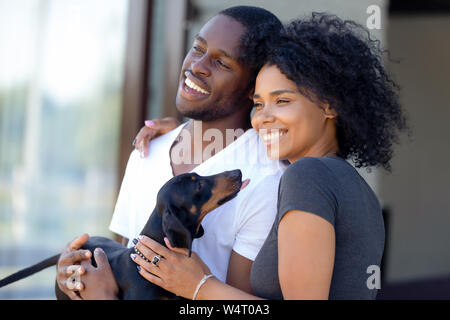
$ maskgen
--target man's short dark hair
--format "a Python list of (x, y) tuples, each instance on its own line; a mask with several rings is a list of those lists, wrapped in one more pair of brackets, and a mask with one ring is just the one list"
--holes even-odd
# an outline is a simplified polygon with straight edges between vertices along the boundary
[(282, 23), (274, 14), (267, 10), (262, 8), (251, 6), (235, 6), (223, 10), (218, 13), (230, 17), (239, 22), (250, 31), (251, 31), (259, 26), (264, 23), (272, 23), (279, 26), (281, 29)]
[(239, 62), (250, 69), (251, 73), (251, 81), (250, 85), (253, 86), (258, 72), (266, 60), (265, 55), (269, 51), (267, 46), (274, 43), (274, 39), (278, 38), (283, 26), (281, 22), (274, 14), (267, 10), (262, 8), (251, 6), (235, 6), (220, 11), (219, 14), (227, 16), (235, 20), (244, 26), (247, 30), (241, 38), (241, 45), (239, 57)]

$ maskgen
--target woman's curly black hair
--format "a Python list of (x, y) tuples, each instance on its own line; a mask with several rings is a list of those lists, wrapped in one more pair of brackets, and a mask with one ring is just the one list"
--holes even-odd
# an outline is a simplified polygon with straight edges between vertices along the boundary
[[(386, 72), (383, 65), (383, 54), (388, 52), (380, 49), (380, 42), (371, 38), (369, 32), (362, 26), (352, 21), (344, 21), (333, 15), (322, 13), (313, 13), (311, 18), (295, 20), (288, 24), (278, 37), (271, 36), (269, 42), (257, 34), (247, 37), (243, 43), (246, 52), (253, 53), (253, 65), (265, 64), (277, 66), (286, 77), (296, 83), (300, 92), (314, 102), (326, 103), (337, 112), (336, 124), (339, 147), (338, 156), (347, 159), (352, 159), (356, 167), (381, 166), (390, 172), (390, 162), (393, 153), (392, 149), (393, 143), (397, 143), (399, 132), (406, 128), (406, 122), (398, 98), (397, 92), (399, 88)], [(258, 34), (265, 34), (260, 29)]]

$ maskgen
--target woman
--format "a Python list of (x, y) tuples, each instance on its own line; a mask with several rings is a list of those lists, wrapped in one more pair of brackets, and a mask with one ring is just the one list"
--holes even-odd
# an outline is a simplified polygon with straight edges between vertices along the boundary
[[(384, 246), (384, 226), (379, 203), (374, 193), (353, 167), (344, 160), (352, 159), (357, 167), (380, 166), (390, 171), (389, 162), (392, 156), (392, 145), (397, 139), (397, 133), (406, 126), (395, 91), (396, 86), (383, 69), (378, 43), (362, 35), (363, 28), (350, 21), (343, 21), (334, 16), (314, 13), (310, 20), (297, 20), (290, 23), (266, 59), (266, 63), (257, 76), (253, 99), (255, 108), (251, 123), (266, 145), (268, 154), (275, 158), (288, 160), (291, 164), (281, 179), (278, 200), (278, 214), (271, 231), (252, 266), (251, 281), (255, 295), (248, 294), (211, 277), (208, 267), (194, 254), (194, 260), (186, 257), (186, 250), (162, 246), (148, 238), (140, 237), (136, 246), (149, 259), (156, 255), (163, 257), (156, 266), (137, 256), (130, 257), (137, 263), (139, 272), (145, 279), (181, 296), (192, 299), (375, 299), (376, 291), (368, 284), (369, 270), (380, 265)], [(256, 41), (248, 41), (246, 45), (257, 45)]]

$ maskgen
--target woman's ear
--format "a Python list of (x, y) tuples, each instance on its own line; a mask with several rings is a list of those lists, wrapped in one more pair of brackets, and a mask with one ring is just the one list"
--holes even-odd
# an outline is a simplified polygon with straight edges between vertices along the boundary
[(335, 119), (338, 115), (335, 109), (331, 108), (329, 104), (323, 105), (324, 115), (327, 119)]

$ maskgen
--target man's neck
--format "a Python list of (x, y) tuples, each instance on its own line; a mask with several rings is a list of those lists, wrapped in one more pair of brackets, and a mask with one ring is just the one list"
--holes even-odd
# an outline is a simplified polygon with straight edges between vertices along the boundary
[[(229, 145), (242, 135), (246, 131), (251, 127), (250, 120), (243, 117), (241, 121), (236, 121), (236, 119), (222, 119), (215, 121), (202, 121), (190, 120), (187, 125), (183, 128), (188, 134), (181, 132), (172, 146), (171, 150), (179, 143), (181, 137), (185, 138), (189, 137), (190, 141), (181, 141), (182, 149), (190, 149), (185, 151), (191, 155), (185, 159), (188, 161), (179, 164), (174, 164), (173, 157), (171, 165), (173, 170), (173, 174), (176, 175), (192, 171), (198, 165), (204, 162)], [(181, 145), (178, 145), (176, 151), (180, 149)]]
[[(186, 125), (185, 129), (188, 130), (192, 137), (194, 137), (194, 129), (196, 130), (201, 129), (201, 136), (205, 138), (205, 134), (210, 130), (219, 130), (224, 138), (228, 132), (235, 131), (242, 131), (244, 132), (251, 128), (251, 124), (249, 119), (243, 119), (238, 122), (234, 119), (223, 119), (212, 121), (199, 121), (191, 119), (187, 125)], [(208, 145), (208, 141), (206, 141), (206, 145)], [(205, 146), (205, 142), (204, 144), (203, 149)], [(201, 123), (201, 125), (198, 124)]]

